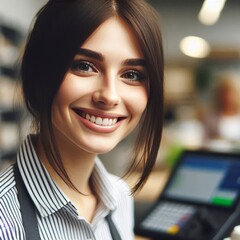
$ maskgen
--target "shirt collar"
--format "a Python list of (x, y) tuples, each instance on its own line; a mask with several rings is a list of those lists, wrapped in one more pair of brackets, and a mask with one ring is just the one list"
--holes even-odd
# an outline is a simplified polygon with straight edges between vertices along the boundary
[(93, 171), (92, 176), (93, 185), (97, 193), (100, 200), (109, 210), (114, 210), (117, 206), (118, 204), (117, 199), (119, 199), (118, 193), (119, 194), (120, 194), (117, 190), (115, 185), (111, 176), (107, 171), (99, 158), (97, 157), (95, 162), (95, 166)]
[[(71, 207), (71, 202), (66, 196), (59, 188), (51, 177), (46, 169), (39, 159), (33, 146), (31, 139), (31, 134), (25, 140), (20, 148), (18, 152), (17, 159), (17, 163), (22, 177), (25, 185), (36, 207), (40, 214), (44, 217), (52, 214), (56, 212), (62, 208), (67, 205)], [(108, 211), (116, 209), (117, 203), (117, 195), (118, 193), (111, 180), (110, 179), (109, 174), (106, 170), (99, 158), (96, 158), (95, 166), (93, 170), (92, 177), (93, 185), (98, 196), (100, 202)], [(74, 210), (76, 211), (76, 207)]]

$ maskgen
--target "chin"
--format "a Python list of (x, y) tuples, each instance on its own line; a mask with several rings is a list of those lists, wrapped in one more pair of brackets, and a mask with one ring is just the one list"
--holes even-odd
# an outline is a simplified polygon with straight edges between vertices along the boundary
[[(102, 144), (97, 144), (93, 147), (89, 147), (88, 150), (90, 152), (96, 154), (105, 154), (111, 151), (115, 148), (117, 144), (113, 145), (112, 143), (110, 147), (109, 144), (105, 143), (106, 144), (100, 143)], [(107, 145), (109, 146), (106, 146)]]
[(115, 146), (111, 148), (99, 148), (99, 147), (96, 149), (94, 149), (94, 153), (98, 155), (99, 154), (105, 154), (113, 150)]

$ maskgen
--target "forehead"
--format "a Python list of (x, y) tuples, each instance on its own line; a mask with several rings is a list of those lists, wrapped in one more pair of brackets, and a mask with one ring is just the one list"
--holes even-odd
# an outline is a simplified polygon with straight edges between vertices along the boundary
[(130, 58), (138, 58), (143, 57), (137, 38), (137, 37), (131, 28), (121, 19), (117, 17), (111, 17), (100, 25), (86, 40), (81, 47), (84, 48), (90, 49), (94, 51), (101, 52), (102, 54), (106, 54), (110, 53), (112, 54), (116, 53), (120, 56), (124, 56)]

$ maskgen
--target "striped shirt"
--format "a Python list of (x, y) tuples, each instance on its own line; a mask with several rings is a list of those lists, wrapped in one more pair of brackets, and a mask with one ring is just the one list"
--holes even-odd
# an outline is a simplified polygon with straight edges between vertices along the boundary
[[(92, 239), (101, 240), (110, 240), (111, 236), (107, 222), (105, 218), (111, 210), (113, 211), (112, 218), (123, 240), (128, 240), (133, 239), (133, 201), (128, 187), (121, 179), (108, 173), (99, 159), (97, 157), (92, 175), (93, 183), (99, 198), (99, 202), (95, 214), (91, 223), (87, 222), (84, 218), (79, 215), (74, 205), (59, 188), (49, 174), (44, 166), (38, 158), (31, 141), (31, 137), (29, 135), (20, 148), (17, 157), (17, 163), (26, 188), (36, 207), (36, 212), (40, 236), (42, 240), (88, 240)], [(22, 221), (13, 171), (13, 167), (11, 166), (0, 175), (0, 240), (22, 240), (26, 239)]]

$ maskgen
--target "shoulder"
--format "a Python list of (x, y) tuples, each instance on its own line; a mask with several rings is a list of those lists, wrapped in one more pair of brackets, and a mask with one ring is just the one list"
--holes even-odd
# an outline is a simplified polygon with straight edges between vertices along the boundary
[(130, 201), (131, 197), (131, 193), (129, 188), (125, 181), (119, 177), (108, 172), (104, 165), (103, 164), (100, 159), (96, 158), (96, 165), (94, 170), (93, 175), (94, 184), (96, 184), (98, 191), (104, 192), (105, 196), (106, 194), (110, 197), (113, 198), (119, 202), (120, 201), (129, 199)]
[(1, 218), (0, 225), (0, 239), (10, 239), (8, 240), (16, 239), (16, 233), (21, 231), (18, 230), (21, 229), (23, 231), (21, 227), (21, 221), (18, 221), (21, 219), (20, 212), (20, 208), (17, 196), (17, 191), (15, 186), (15, 182), (13, 170), (13, 166), (10, 166), (10, 167), (0, 174), (0, 220)]
[(15, 182), (13, 170), (13, 164), (6, 169), (6, 170), (1, 173), (0, 174), (0, 199), (4, 198), (6, 195), (7, 194), (15, 188)]
[(122, 179), (116, 176), (112, 175), (110, 175), (110, 177), (114, 186), (115, 190), (115, 195), (117, 203), (118, 209), (119, 210), (122, 212), (121, 214), (127, 215), (128, 219), (130, 217), (132, 217), (133, 211), (133, 197), (131, 193), (130, 189), (126, 182)]
[(118, 228), (121, 233), (123, 237), (123, 239), (133, 239), (133, 235), (134, 217), (134, 203), (132, 195), (129, 187), (127, 183), (122, 179), (116, 176), (112, 175), (110, 175), (110, 179), (111, 178), (116, 190), (117, 200), (118, 201), (116, 210), (113, 215), (113, 218), (117, 224)]
[(131, 192), (129, 187), (127, 183), (121, 178), (115, 175), (111, 174), (109, 174), (109, 178), (114, 185), (114, 186), (119, 193), (122, 194), (126, 195), (127, 196), (131, 196)]
[(130, 199), (132, 198), (130, 189), (127, 183), (121, 178), (117, 176), (110, 174), (109, 173), (109, 177), (112, 183), (113, 183), (116, 190), (119, 194), (121, 197), (126, 196), (124, 197)]

